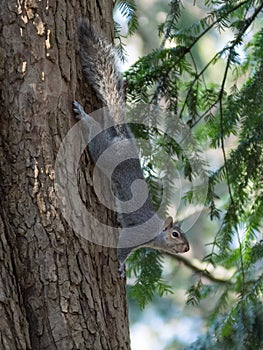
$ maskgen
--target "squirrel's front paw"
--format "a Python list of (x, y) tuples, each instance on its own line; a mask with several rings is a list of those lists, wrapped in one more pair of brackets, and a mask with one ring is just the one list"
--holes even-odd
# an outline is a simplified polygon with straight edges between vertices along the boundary
[(119, 263), (119, 267), (118, 272), (119, 270), (121, 279), (124, 279), (126, 275), (125, 272), (124, 267), (124, 263)]
[(74, 99), (72, 103), (73, 107), (73, 111), (75, 114), (76, 118), (80, 119), (84, 118), (85, 114), (84, 110), (80, 103), (79, 103), (75, 100)]

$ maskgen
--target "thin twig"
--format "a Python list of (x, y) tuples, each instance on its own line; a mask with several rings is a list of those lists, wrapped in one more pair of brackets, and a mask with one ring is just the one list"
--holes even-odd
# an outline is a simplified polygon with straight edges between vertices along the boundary
[(195, 272), (208, 279), (212, 281), (217, 283), (221, 283), (230, 285), (232, 284), (229, 279), (225, 279), (217, 277), (206, 269), (202, 269), (202, 268), (197, 266), (189, 259), (188, 259), (181, 255), (173, 255), (173, 256), (177, 261), (181, 262), (186, 266)]
[(223, 53), (222, 52), (221, 50), (220, 52), (216, 53), (197, 75), (196, 75), (194, 80), (192, 81), (187, 93), (186, 97), (184, 101), (184, 103), (181, 109), (179, 117), (180, 119), (182, 116), (182, 114), (187, 104), (187, 102), (191, 93), (192, 89), (194, 85), (208, 68), (212, 63), (214, 63), (218, 56), (219, 56)]

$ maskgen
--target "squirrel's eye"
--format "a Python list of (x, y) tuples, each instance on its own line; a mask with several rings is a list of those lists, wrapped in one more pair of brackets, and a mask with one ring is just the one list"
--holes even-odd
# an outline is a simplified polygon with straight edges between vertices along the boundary
[(177, 238), (179, 237), (179, 233), (176, 231), (174, 231), (171, 233), (172, 237)]

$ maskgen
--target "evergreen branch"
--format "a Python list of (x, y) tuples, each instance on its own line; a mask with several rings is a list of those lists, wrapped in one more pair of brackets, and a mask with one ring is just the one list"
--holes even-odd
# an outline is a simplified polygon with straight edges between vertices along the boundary
[(187, 105), (188, 100), (191, 95), (192, 89), (195, 84), (208, 68), (210, 65), (214, 63), (217, 58), (217, 57), (221, 56), (222, 52), (221, 50), (220, 52), (216, 53), (212, 58), (205, 66), (195, 77), (193, 81), (192, 81), (187, 93), (186, 97), (184, 101), (184, 103), (181, 109), (179, 117), (181, 120), (184, 109)]
[(213, 21), (200, 35), (195, 38), (195, 39), (188, 48), (189, 52), (197, 42), (218, 23), (219, 23), (226, 17), (231, 13), (235, 11), (239, 8), (243, 6), (243, 5), (247, 3), (247, 0), (245, 0), (234, 7), (225, 14), (221, 16), (218, 17), (217, 20)]
[(200, 39), (212, 29), (215, 25), (219, 23), (226, 17), (230, 14), (238, 9), (247, 3), (247, 0), (244, 1), (238, 4), (232, 8), (225, 14), (220, 16), (214, 21), (201, 33), (194, 39), (190, 46), (187, 47), (184, 53), (184, 55), (190, 51)]
[[(168, 22), (169, 16), (173, 15), (172, 16), (172, 19), (171, 19), (169, 24), (165, 32), (164, 37), (161, 43), (159, 50), (160, 51), (164, 48), (165, 44), (169, 37), (173, 26), (173, 24), (179, 16), (180, 15), (180, 11), (179, 7), (181, 2), (182, 1), (174, 0), (171, 3), (171, 7), (169, 12), (167, 15), (165, 22)], [(177, 11), (176, 12), (175, 7), (177, 7)]]
[(233, 48), (231, 48), (229, 53), (227, 62), (220, 91), (219, 94), (219, 101), (220, 121), (220, 128), (221, 132), (220, 134), (221, 146), (223, 154), (224, 164), (226, 171), (226, 177), (228, 189), (230, 197), (231, 203), (234, 207), (234, 202), (230, 185), (229, 172), (228, 174), (227, 160), (224, 142), (224, 130), (223, 109), (223, 98), (225, 85), (227, 77), (231, 62), (231, 55)]
[[(228, 59), (227, 62), (221, 87), (220, 94), (219, 92), (220, 125), (221, 132), (220, 134), (221, 146), (223, 155), (225, 171), (226, 171), (226, 180), (228, 188), (228, 190), (230, 198), (231, 205), (234, 209), (235, 206), (231, 188), (230, 183), (229, 170), (227, 164), (227, 160), (224, 142), (224, 132), (223, 111), (223, 99), (224, 89), (227, 77), (228, 72), (231, 64), (232, 52), (233, 49), (234, 51), (234, 44), (233, 44), (229, 51)], [(236, 230), (237, 234), (238, 241), (239, 247), (242, 276), (242, 295), (244, 295), (245, 275), (243, 258), (242, 245), (240, 237), (238, 230)]]
[(229, 278), (223, 279), (225, 278), (221, 278), (208, 271), (207, 268), (203, 268), (201, 262), (195, 263), (189, 259), (186, 258), (182, 255), (174, 255), (173, 257), (178, 261), (182, 263), (186, 266), (192, 270), (196, 273), (208, 279), (213, 282), (225, 284), (230, 285), (234, 284), (233, 283), (229, 281), (231, 280)]
[[(167, 16), (165, 22), (168, 22), (169, 17), (172, 15), (172, 17), (168, 26), (165, 32), (164, 37), (157, 52), (161, 52), (164, 48), (165, 44), (169, 37), (173, 26), (173, 23), (178, 19), (180, 12), (179, 6), (180, 6), (181, 1), (176, 0), (172, 0), (170, 10)], [(159, 98), (161, 86), (161, 79), (159, 79), (155, 92), (152, 99), (150, 103), (158, 105), (159, 103)]]
[(209, 106), (209, 108), (205, 110), (205, 113), (204, 111), (196, 121), (195, 119), (195, 122), (191, 124), (190, 128), (192, 129), (193, 128), (207, 115), (208, 111), (209, 111), (214, 108), (217, 104), (219, 100), (220, 99), (216, 99), (213, 104)]
[(124, 17), (126, 18), (128, 27), (128, 32), (127, 36), (132, 35), (138, 27), (138, 21), (137, 17), (135, 13), (137, 8), (134, 0), (117, 0), (115, 3), (114, 7), (119, 9), (119, 10)]
[[(227, 76), (227, 72), (231, 62), (229, 59), (232, 58), (231, 52), (233, 52), (234, 48), (240, 41), (242, 37), (248, 28), (262, 9), (263, 5), (254, 11), (256, 12), (246, 21), (246, 24), (238, 34), (235, 40), (231, 45), (226, 47), (219, 52), (215, 54), (212, 58), (206, 65), (195, 77), (190, 86), (182, 108), (180, 112), (179, 118), (181, 118), (184, 110), (187, 104), (188, 100), (191, 95), (192, 89), (195, 84), (208, 68), (212, 63), (226, 51), (229, 50), (228, 60), (227, 65), (227, 71), (225, 71), (226, 76), (224, 76), (223, 82), (224, 82), (223, 86), (223, 90), (218, 94), (223, 96), (224, 88)], [(202, 36), (210, 30), (217, 23), (223, 18), (221, 17), (216, 21), (215, 21), (203, 32), (196, 38), (193, 42), (182, 54), (182, 56), (190, 52), (192, 48)], [(233, 11), (246, 3), (246, 1), (242, 2), (234, 8)], [(203, 113), (203, 114), (198, 120), (192, 127), (198, 123), (207, 113)], [(217, 102), (221, 100), (220, 95)], [(225, 160), (225, 155), (224, 158)], [(231, 196), (232, 199), (232, 195)]]
[[(221, 131), (220, 136), (222, 152), (223, 152), (224, 165), (226, 173), (226, 178), (231, 205), (231, 207), (235, 208), (235, 205), (230, 184), (229, 170), (228, 168), (224, 142), (224, 131), (223, 108), (223, 98), (224, 90), (229, 69), (231, 65), (232, 59), (234, 55), (234, 50), (235, 46), (239, 43), (242, 37), (251, 24), (255, 19), (263, 7), (263, 4), (257, 8), (254, 12), (252, 16), (246, 21), (244, 26), (239, 32), (236, 38), (232, 43), (232, 44), (229, 48), (229, 52), (226, 66), (219, 94), (219, 99), (220, 121), (220, 129)], [(242, 248), (242, 244), (239, 232), (236, 229), (240, 253), (240, 258), (242, 277), (242, 295), (244, 295), (245, 276), (243, 256)]]

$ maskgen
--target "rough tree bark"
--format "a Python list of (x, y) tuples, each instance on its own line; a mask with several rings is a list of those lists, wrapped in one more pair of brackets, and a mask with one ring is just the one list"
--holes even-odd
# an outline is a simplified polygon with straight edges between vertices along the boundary
[[(0, 67), (1, 105), (0, 154), (1, 168), (0, 194), (1, 198), (0, 217), (0, 349), (68, 349), (130, 349), (125, 284), (119, 277), (115, 249), (95, 245), (74, 233), (60, 213), (54, 187), (54, 165), (59, 147), (67, 132), (74, 123), (71, 108), (73, 97), (82, 102), (88, 101), (87, 112), (98, 108), (99, 104), (89, 87), (84, 85), (76, 41), (77, 20), (81, 17), (88, 17), (92, 23), (97, 23), (108, 37), (112, 40), (112, 1), (106, 0), (70, 1), (2, 0), (0, 10)], [(86, 203), (97, 216), (110, 223), (114, 221), (114, 216), (98, 203), (93, 192), (89, 174), (92, 170), (86, 154), (82, 162), (86, 168), (80, 175), (80, 190), (87, 193)], [(89, 230), (99, 234), (101, 229), (90, 224)]]

